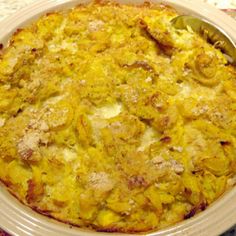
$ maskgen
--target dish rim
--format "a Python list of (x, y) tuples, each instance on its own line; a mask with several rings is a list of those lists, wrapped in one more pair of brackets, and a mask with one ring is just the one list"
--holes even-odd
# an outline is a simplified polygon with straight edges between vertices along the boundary
[[(102, 235), (108, 235), (108, 233), (102, 233), (70, 226), (59, 222), (37, 213), (22, 204), (10, 194), (2, 184), (0, 186), (0, 227), (6, 231), (13, 235), (27, 235), (42, 236), (46, 235), (51, 236), (74, 236), (79, 235), (83, 236)], [(140, 235), (158, 236), (171, 235), (179, 236), (182, 235), (218, 235), (232, 226), (236, 223), (236, 204), (232, 204), (236, 201), (236, 186), (233, 189), (227, 192), (219, 199), (204, 211), (189, 219), (164, 229), (150, 233), (145, 233)], [(41, 15), (55, 10), (69, 8), (81, 3), (91, 2), (87, 0), (38, 0), (23, 8), (0, 22), (0, 42), (6, 44), (9, 38), (15, 30), (35, 20)], [(158, 0), (153, 0), (150, 2), (167, 4), (182, 12), (202, 17), (216, 24), (221, 28), (236, 42), (236, 33), (233, 28), (236, 21), (224, 13), (208, 4), (204, 3), (196, 3), (186, 0), (168, 0), (164, 1)], [(141, 0), (117, 0), (117, 2), (122, 3), (138, 4), (144, 2)], [(132, 235), (128, 234), (113, 233), (113, 235)]]

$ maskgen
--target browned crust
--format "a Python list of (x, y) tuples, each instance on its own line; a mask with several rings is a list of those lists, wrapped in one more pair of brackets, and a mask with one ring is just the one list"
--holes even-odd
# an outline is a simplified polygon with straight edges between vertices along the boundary
[(171, 143), (171, 138), (172, 137), (166, 136), (163, 137), (159, 140), (163, 143)]
[(25, 205), (26, 205), (23, 201), (17, 194), (17, 193), (13, 191), (10, 187), (12, 184), (10, 181), (7, 181), (1, 178), (0, 179), (0, 183), (2, 183), (6, 188), (10, 194), (14, 197), (21, 203)]
[(99, 232), (114, 233), (118, 232), (125, 233), (134, 233), (132, 234), (136, 233), (149, 232), (154, 229), (152, 228), (148, 228), (140, 230), (139, 230), (132, 228), (127, 229), (116, 227), (110, 227), (106, 228), (97, 228), (96, 231)]
[[(132, 4), (127, 3), (121, 4), (118, 1), (114, 0), (93, 0), (92, 3), (95, 4), (102, 6), (108, 5), (111, 6), (121, 7), (122, 6), (132, 6), (140, 8), (158, 9), (162, 10), (166, 10), (172, 13), (177, 13), (177, 11), (172, 7), (167, 4), (163, 3), (156, 4), (151, 1), (147, 0), (142, 3), (134, 4), (130, 3)], [(83, 7), (91, 3), (80, 3), (75, 6), (75, 8)], [(50, 14), (49, 12), (48, 14)]]
[(38, 185), (36, 183), (33, 179), (29, 179), (27, 183), (28, 183), (28, 190), (27, 192), (26, 199), (29, 204), (33, 202), (37, 199), (38, 195), (38, 194), (43, 193), (43, 189), (38, 189)]
[(153, 66), (152, 68), (147, 62), (143, 61), (137, 61), (135, 62), (134, 63), (130, 65), (126, 64), (122, 65), (124, 67), (135, 69), (133, 68), (141, 68), (147, 71), (152, 71), (154, 72)]
[(0, 232), (0, 236), (11, 236), (7, 233), (2, 231)]
[(202, 202), (196, 206), (194, 206), (185, 216), (184, 214), (184, 219), (188, 219), (192, 217), (197, 213), (201, 211), (204, 211), (207, 207), (208, 206), (206, 202), (204, 202), (206, 201)]
[(24, 30), (23, 28), (20, 28), (16, 29), (17, 30), (13, 33), (12, 37), (13, 35), (13, 37), (17, 35)]
[[(134, 6), (140, 8), (158, 9), (171, 11), (172, 13), (176, 13), (176, 10), (172, 7), (167, 4), (162, 3), (156, 4), (151, 1), (147, 0), (142, 3), (135, 4), (129, 3), (131, 4), (125, 3), (127, 4), (120, 4), (118, 1), (114, 0), (94, 0), (93, 3), (102, 6), (107, 5), (121, 7), (122, 5), (129, 6)], [(84, 4), (79, 4), (76, 6), (82, 6), (86, 5), (86, 3)]]
[(127, 229), (121, 227), (117, 227), (113, 226), (105, 228), (106, 227), (101, 227), (93, 226), (95, 227), (89, 226), (82, 226), (78, 224), (65, 220), (63, 220), (54, 216), (53, 216), (51, 211), (46, 209), (41, 209), (38, 207), (31, 204), (28, 204), (21, 199), (9, 186), (13, 184), (9, 181), (9, 182), (4, 180), (0, 178), (0, 182), (5, 186), (10, 194), (14, 197), (22, 204), (30, 208), (34, 211), (44, 216), (60, 222), (65, 224), (69, 226), (69, 227), (73, 227), (72, 226), (81, 228), (81, 227), (93, 230), (95, 230), (98, 232), (108, 232), (113, 233), (117, 232), (126, 233), (139, 233), (153, 230), (153, 228), (149, 228), (147, 227), (146, 229), (138, 230), (134, 228), (131, 228), (131, 227)]
[(13, 45), (15, 41), (14, 39), (18, 34), (24, 30), (23, 28), (17, 28), (16, 30), (12, 35), (10, 40), (9, 41), (9, 46)]

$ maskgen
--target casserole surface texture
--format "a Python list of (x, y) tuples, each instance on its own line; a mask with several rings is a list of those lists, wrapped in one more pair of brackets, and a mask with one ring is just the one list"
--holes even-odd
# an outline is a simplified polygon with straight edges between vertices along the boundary
[(11, 39), (8, 47), (1, 50), (0, 69), (0, 178), (10, 191), (22, 202), (39, 212), (64, 222), (101, 231), (133, 233), (159, 229), (191, 217), (203, 210), (229, 188), (235, 184), (236, 160), (236, 70), (226, 62), (223, 54), (190, 30), (176, 30), (171, 27), (170, 20), (178, 14), (171, 8), (163, 5), (144, 4), (137, 7), (106, 2), (86, 4), (67, 11), (47, 14), (26, 28), (18, 30)]

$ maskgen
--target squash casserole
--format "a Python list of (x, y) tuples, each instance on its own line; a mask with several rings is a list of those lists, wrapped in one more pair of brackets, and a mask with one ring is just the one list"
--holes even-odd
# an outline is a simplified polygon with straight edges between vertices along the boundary
[(202, 211), (236, 183), (236, 69), (229, 64), (221, 52), (191, 30), (177, 30), (172, 27), (171, 20), (179, 14), (169, 6), (146, 3), (136, 6), (105, 2), (95, 2), (87, 5), (80, 5), (72, 9), (49, 13), (23, 29), (18, 29), (11, 38), (8, 45), (0, 50), (0, 179), (11, 193), (23, 203), (38, 212), (69, 224), (98, 231), (133, 233), (157, 230), (189, 218)]

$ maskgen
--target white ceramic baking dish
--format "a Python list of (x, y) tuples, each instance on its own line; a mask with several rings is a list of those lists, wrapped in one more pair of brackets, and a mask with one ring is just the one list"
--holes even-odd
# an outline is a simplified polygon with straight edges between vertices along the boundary
[[(109, 233), (98, 233), (88, 230), (84, 230), (61, 223), (41, 215), (33, 211), (19, 202), (0, 185), (0, 227), (13, 235), (26, 236), (24, 235), (41, 236), (75, 236), (106, 235)], [(236, 186), (230, 191), (229, 191), (203, 212), (191, 218), (173, 226), (157, 232), (153, 232), (145, 235), (155, 236), (174, 235), (182, 236), (186, 235), (193, 236), (211, 236), (218, 235), (232, 226), (236, 223)], [(72, 7), (80, 3), (86, 3), (86, 0), (40, 0), (17, 12), (0, 23), (0, 43), (6, 44), (10, 36), (15, 30), (28, 24), (47, 12), (49, 12), (60, 9), (64, 9)], [(176, 0), (168, 0), (164, 1), (156, 0), (152, 2), (161, 2), (172, 6), (182, 13), (196, 15), (204, 18), (216, 24), (221, 28), (236, 42), (236, 22), (224, 13), (207, 4), (201, 3), (198, 1)], [(131, 3), (133, 4), (142, 3), (142, 0), (117, 0), (122, 3)], [(114, 235), (123, 235), (121, 234), (111, 234)]]

